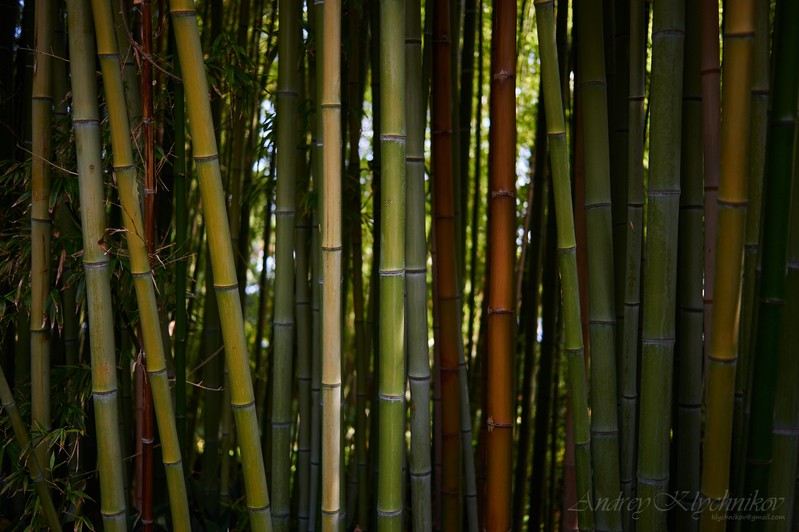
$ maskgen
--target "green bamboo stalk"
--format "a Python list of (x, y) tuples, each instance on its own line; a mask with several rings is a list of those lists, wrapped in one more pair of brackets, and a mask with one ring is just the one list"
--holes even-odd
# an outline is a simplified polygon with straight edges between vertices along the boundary
[(222, 389), (224, 385), (224, 362), (222, 341), (220, 331), (219, 311), (216, 298), (211, 295), (215, 286), (210, 254), (206, 246), (204, 254), (205, 266), (205, 295), (202, 336), (203, 355), (203, 380), (204, 388), (203, 427), (204, 445), (203, 449), (202, 482), (203, 495), (205, 500), (205, 509), (211, 518), (219, 518), (219, 484), (220, 442), (219, 429), (223, 399)]
[[(713, 501), (721, 501), (728, 494), (733, 405), (738, 344), (739, 305), (748, 193), (748, 149), (752, 60), (754, 34), (755, 2), (749, 0), (729, 1), (725, 12), (723, 105), (722, 113), (720, 184), (718, 199), (718, 238), (716, 246), (715, 298), (713, 312), (707, 379), (702, 480), (702, 496)], [(725, 512), (707, 510), (702, 513), (701, 525), (703, 530), (726, 530), (727, 524), (723, 518)], [(697, 374), (696, 385), (701, 381)]]
[(294, 248), (296, 176), (297, 164), (296, 159), (298, 88), (299, 79), (297, 66), (298, 62), (299, 11), (300, 3), (290, 1), (284, 5), (279, 2), (278, 73), (277, 114), (277, 166), (276, 223), (274, 340), (275, 344), (272, 369), (272, 408), (271, 483), (274, 526), (279, 530), (288, 530), (290, 513), (291, 420), (294, 324)]
[(51, 231), (50, 190), (53, 89), (53, 10), (47, 1), (37, 0), (35, 8), (35, 45), (31, 104), (32, 108), (31, 206), (31, 279), (30, 328), (31, 384), (31, 414), (37, 459), (44, 467), (43, 472), (45, 479), (49, 477), (48, 447), (37, 437), (50, 431), (51, 425), (50, 390), (50, 323), (46, 313), (46, 305), (50, 292), (50, 235)]
[(139, 73), (132, 41), (133, 37), (131, 33), (129, 16), (131, 12), (129, 1), (113, 2), (114, 29), (115, 28), (122, 66), (129, 122), (138, 128), (142, 118), (142, 106), (139, 82)]
[[(773, 462), (779, 466), (772, 469), (769, 479), (768, 494), (784, 502), (773, 512), (779, 519), (770, 520), (766, 525), (766, 530), (787, 531), (796, 528), (796, 507), (794, 501), (796, 493), (796, 475), (799, 458), (799, 391), (796, 384), (799, 380), (799, 364), (795, 363), (796, 355), (795, 346), (799, 344), (799, 329), (795, 326), (799, 319), (799, 186), (793, 185), (792, 190), (790, 225), (788, 230), (787, 271), (785, 282), (785, 291), (786, 295), (780, 349), (773, 431), (772, 452)], [(793, 176), (794, 184), (799, 176), (799, 135), (795, 135), (794, 142)], [(796, 115), (795, 128), (799, 128), (799, 114)]]
[(322, 413), (322, 495), (321, 499), (322, 529), (326, 532), (338, 531), (341, 508), (340, 488), (341, 456), (341, 371), (342, 349), (341, 326), (342, 321), (341, 288), (342, 267), (341, 194), (341, 147), (342, 143), (340, 85), (341, 0), (318, 0), (323, 5), (322, 34), (324, 42), (321, 50), (322, 82), (319, 87), (320, 93), (322, 132), (322, 156), (323, 172), (322, 179), (321, 256), (323, 285), (322, 302), (322, 373), (321, 377)]
[(323, 65), (319, 59), (324, 45), (323, 38), (324, 3), (314, 1), (308, 8), (310, 25), (312, 29), (317, 52), (311, 56), (312, 69), (309, 77), (312, 81), (314, 109), (312, 116), (311, 165), (313, 188), (316, 195), (316, 203), (312, 212), (311, 260), (312, 264), (312, 328), (311, 397), (312, 401), (311, 422), (311, 455), (309, 513), (308, 531), (316, 531), (321, 511), (321, 444), (322, 410), (321, 393), (322, 371), (322, 318), (321, 314), (323, 279), (321, 260), (321, 243), (320, 224), (322, 205), (323, 182), (321, 96)]
[[(35, 452), (25, 461), (39, 498), (39, 503), (42, 507), (45, 519), (50, 529), (54, 531), (60, 532), (61, 528), (45, 478), (36, 453)], [(23, 420), (17, 408), (14, 397), (2, 368), (0, 366), (0, 401), (10, 421), (16, 441), (22, 450), (30, 445), (31, 441)]]
[[(301, 530), (307, 530), (310, 513), (309, 503), (310, 495), (311, 410), (311, 343), (312, 333), (309, 278), (310, 268), (310, 237), (311, 229), (309, 213), (304, 207), (296, 218), (295, 233), (296, 248), (295, 253), (296, 266), (295, 293), (295, 310), (297, 337), (297, 374), (299, 393), (299, 416), (297, 473), (299, 486), (298, 525)], [(303, 152), (298, 154), (299, 175), (297, 192), (304, 196), (308, 191), (308, 177), (305, 158), (305, 144), (302, 148)]]
[[(679, 313), (678, 318), (679, 340), (677, 358), (677, 418), (675, 426), (677, 475), (675, 484), (678, 495), (686, 501), (693, 501), (699, 494), (701, 467), (701, 437), (703, 346), (703, 303), (702, 299), (703, 267), (703, 171), (701, 131), (702, 121), (700, 56), (695, 51), (700, 43), (699, 4), (686, 2), (686, 37), (684, 50), (682, 112), (682, 147), (678, 266), (677, 280)], [(700, 522), (687, 507), (678, 506), (676, 519), (681, 530), (696, 530)]]
[(159, 320), (158, 309), (149, 258), (144, 237), (144, 224), (140, 205), (139, 190), (130, 138), (130, 131), (116, 40), (113, 31), (112, 13), (109, 3), (102, 0), (93, 0), (92, 5), (96, 29), (97, 47), (104, 80), (104, 84), (112, 136), (113, 162), (118, 185), (133, 279), (139, 310), (147, 369), (159, 431), (169, 491), (173, 525), (176, 529), (187, 530), (190, 525), (187, 494), (180, 447), (166, 368), (166, 359)]
[[(766, 493), (772, 462), (773, 416), (777, 378), (779, 343), (784, 312), (785, 278), (792, 175), (791, 161), (796, 132), (795, 123), (799, 82), (799, 34), (788, 21), (799, 19), (799, 3), (780, 1), (777, 5), (774, 52), (774, 88), (770, 111), (763, 210), (761, 259), (762, 271), (760, 280), (752, 380), (751, 418), (748, 439), (744, 494)], [(762, 528), (762, 521), (749, 524), (748, 529)]]
[(757, 2), (755, 9), (755, 40), (753, 53), (750, 130), (749, 183), (748, 194), (749, 200), (744, 247), (743, 282), (741, 290), (741, 316), (740, 320), (738, 366), (736, 373), (736, 387), (733, 418), (733, 431), (731, 477), (730, 483), (732, 494), (740, 494), (742, 487), (745, 455), (744, 448), (748, 417), (745, 412), (745, 406), (751, 388), (753, 335), (755, 319), (758, 258), (762, 202), (766, 155), (766, 138), (768, 123), (769, 83), (769, 49), (770, 39), (769, 28), (770, 6), (768, 2)]
[(231, 401), (234, 412), (244, 473), (244, 482), (251, 525), (254, 530), (271, 530), (271, 514), (259, 438), (259, 433), (240, 302), (238, 295), (232, 247), (224, 202), (216, 141), (214, 133), (197, 22), (191, 0), (171, 0), (170, 11), (181, 61), (183, 82), (191, 89), (185, 92), (193, 142), (193, 154), (197, 168), (207, 229), (216, 296), (222, 320), (222, 330), (225, 343), (225, 356), (231, 383)]
[[(299, 211), (295, 219), (295, 255), (296, 265), (295, 288), (295, 309), (297, 352), (297, 369), (299, 413), (297, 468), (298, 500), (298, 525), (301, 530), (307, 530), (309, 516), (310, 482), (311, 418), (311, 356), (312, 346), (311, 295), (309, 281), (311, 270), (310, 246), (311, 240), (311, 225), (310, 212), (306, 200), (309, 190), (309, 168), (307, 156), (307, 128), (300, 127), (296, 143), (297, 188)], [(305, 55), (300, 57), (299, 101), (303, 103), (297, 107), (297, 119), (299, 124), (304, 124), (306, 105), (308, 101), (304, 74), (305, 70)]]
[[(578, 53), (585, 143), (585, 212), (587, 245), (591, 363), (591, 408), (592, 454), (594, 475), (594, 492), (597, 500), (613, 499), (620, 492), (619, 473), (618, 415), (616, 401), (616, 319), (614, 278), (613, 235), (608, 127), (607, 90), (605, 67), (602, 7), (600, 3), (581, 0), (577, 2)], [(621, 516), (619, 507), (603, 505), (596, 513), (596, 527), (601, 530), (621, 530)]]
[(702, 27), (700, 52), (701, 56), (703, 132), (705, 219), (704, 243), (705, 251), (704, 269), (705, 273), (704, 286), (704, 353), (710, 353), (711, 330), (714, 300), (715, 246), (717, 241), (718, 215), (717, 201), (720, 169), (720, 134), (721, 124), (719, 19), (719, 0), (701, 0), (700, 22)]
[[(556, 390), (553, 385), (553, 377), (557, 383), (558, 375), (556, 368), (558, 356), (557, 347), (559, 301), (557, 296), (560, 288), (557, 275), (555, 215), (551, 184), (541, 176), (541, 186), (536, 194), (542, 196), (541, 200), (547, 207), (546, 211), (542, 210), (540, 236), (538, 244), (540, 258), (538, 260), (543, 263), (541, 273), (541, 304), (542, 336), (539, 348), (540, 354), (536, 386), (533, 453), (531, 462), (532, 472), (529, 501), (529, 510), (528, 529), (538, 531), (548, 514), (545, 510), (544, 502), (547, 477), (545, 473), (545, 462), (547, 451), (547, 440), (550, 417), (557, 419), (557, 415), (551, 415), (551, 406), (554, 406)], [(549, 477), (550, 486), (555, 484), (554, 478)], [(553, 440), (557, 437), (554, 430), (550, 433)], [(542, 160), (540, 166), (543, 171), (545, 165)], [(544, 112), (542, 104), (539, 111)], [(542, 149), (542, 157), (546, 152)]]
[[(653, 500), (668, 490), (669, 474), (669, 453), (672, 399), (672, 372), (675, 335), (677, 248), (680, 192), (681, 104), (683, 68), (684, 4), (659, 2), (653, 5), (653, 46), (651, 94), (650, 169), (646, 223), (647, 236), (644, 259), (644, 308), (642, 337), (640, 426), (638, 444), (638, 495), (644, 500)], [(639, 525), (645, 529), (665, 530), (667, 514), (652, 505), (642, 510)]]
[[(318, 206), (312, 213), (311, 259), (312, 263), (312, 324), (311, 399), (311, 445), (310, 468), (309, 517), (308, 527), (309, 531), (317, 530), (321, 505), (319, 503), (321, 492), (321, 417), (322, 413), (321, 396), (321, 299), (322, 285), (321, 258), (321, 240), (319, 235)], [(320, 184), (316, 180), (320, 173), (314, 175), (315, 189), (318, 194)], [(313, 166), (321, 169), (321, 161), (317, 159)], [(321, 155), (321, 143), (315, 151)]]
[(378, 484), (377, 507), (378, 518), (377, 525), (380, 530), (403, 530), (403, 517), (402, 462), (404, 451), (405, 342), (404, 301), (405, 273), (405, 120), (405, 59), (404, 55), (405, 23), (405, 0), (381, 0), (380, 18), (381, 34), (380, 46), (381, 128), (381, 224), (382, 228), (380, 262), (380, 330), (379, 399), (380, 418), (378, 456), (381, 469)]
[[(648, 11), (644, 0), (630, 0), (630, 67), (628, 107), (628, 172), (626, 242), (623, 337), (620, 370), (620, 410), (619, 421), (621, 433), (620, 444), (620, 482), (623, 495), (628, 499), (632, 497), (635, 491), (636, 436), (638, 391), (637, 386), (640, 310), (641, 255), (643, 240), (644, 170), (643, 162), (644, 156), (645, 122), (644, 110), (646, 62), (646, 26), (648, 18)], [(625, 509), (623, 513), (623, 522), (626, 531), (632, 527), (630, 511)]]
[(485, 530), (507, 531), (511, 525), (511, 477), (513, 450), (513, 426), (516, 417), (513, 396), (513, 326), (515, 321), (514, 284), (516, 205), (515, 174), (516, 145), (515, 114), (515, 83), (516, 0), (502, 0), (495, 3), (492, 20), (491, 87), (490, 109), (491, 125), (489, 132), (489, 183), (492, 214), (488, 254), (490, 264), (488, 312), (488, 339), (486, 355), (487, 387), (484, 391), (487, 398), (487, 416), (486, 464), (487, 468)]
[(569, 167), (560, 80), (555, 39), (554, 5), (552, 0), (534, 0), (541, 58), (546, 119), (554, 186), (559, 263), (562, 286), (562, 297), (563, 313), (566, 329), (565, 345), (568, 363), (568, 379), (571, 395), (574, 435), (578, 501), (583, 501), (579, 514), (580, 528), (593, 529), (594, 517), (592, 508), (590, 431), (586, 392), (586, 379), (577, 276), (576, 256)]
[(406, 152), (406, 236), (405, 240), (406, 270), (406, 300), (405, 317), (407, 325), (408, 377), (411, 394), (411, 439), (410, 464), (413, 529), (423, 531), (432, 529), (432, 485), (430, 411), (430, 365), (428, 341), (427, 304), (427, 252), (425, 227), (424, 154), (424, 139), (426, 111), (423, 107), (422, 65), (421, 0), (411, 0), (406, 3), (405, 70), (406, 124), (407, 137)]
[(119, 414), (116, 365), (114, 347), (111, 293), (109, 273), (109, 258), (101, 246), (106, 228), (105, 217), (105, 204), (100, 147), (99, 115), (95, 71), (95, 45), (89, 4), (78, 0), (69, 0), (67, 4), (71, 78), (73, 126), (76, 143), (84, 251), (83, 256), (92, 368), (92, 387), (96, 423), (98, 468), (100, 479), (100, 504), (105, 530), (126, 530), (126, 508), (121, 444), (118, 419)]

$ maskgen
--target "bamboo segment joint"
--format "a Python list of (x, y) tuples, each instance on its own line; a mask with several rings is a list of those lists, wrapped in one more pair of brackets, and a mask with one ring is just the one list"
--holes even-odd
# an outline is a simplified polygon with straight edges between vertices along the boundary
[(382, 393), (378, 394), (379, 399), (391, 402), (402, 402), (404, 399), (404, 395), (394, 395)]
[(233, 403), (231, 404), (231, 408), (236, 409), (244, 409), (248, 408), (253, 407), (255, 406), (255, 402), (254, 400), (247, 403), (241, 404), (237, 404)]
[(219, 292), (230, 291), (237, 291), (238, 289), (238, 283), (235, 283), (231, 285), (214, 285), (214, 287), (215, 291)]

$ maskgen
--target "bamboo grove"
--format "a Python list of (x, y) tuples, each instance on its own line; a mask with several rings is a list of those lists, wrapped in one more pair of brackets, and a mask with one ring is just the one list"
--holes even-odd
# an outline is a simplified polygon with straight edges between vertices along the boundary
[(0, 0), (0, 524), (0, 530), (529, 530), (796, 530), (799, 526), (799, 18), (796, 0), (170, 0)]

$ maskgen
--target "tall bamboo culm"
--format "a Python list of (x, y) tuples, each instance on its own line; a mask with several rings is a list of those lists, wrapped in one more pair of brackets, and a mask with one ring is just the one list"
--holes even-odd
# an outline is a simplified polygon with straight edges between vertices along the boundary
[(770, 2), (755, 2), (755, 40), (753, 52), (750, 122), (750, 142), (748, 188), (748, 200), (741, 300), (738, 365), (736, 372), (736, 387), (733, 420), (732, 462), (730, 483), (732, 495), (741, 495), (745, 457), (744, 446), (748, 418), (746, 409), (751, 382), (752, 339), (754, 331), (755, 311), (757, 304), (755, 295), (758, 276), (758, 266), (762, 197), (765, 168), (768, 122), (770, 47), (771, 38), (769, 30)]
[[(748, 439), (744, 495), (767, 492), (768, 479), (772, 466), (773, 414), (776, 396), (779, 345), (784, 311), (788, 232), (791, 186), (798, 186), (792, 182), (792, 170), (790, 162), (793, 158), (797, 97), (799, 86), (799, 34), (791, 23), (799, 18), (799, 6), (796, 2), (782, 1), (777, 4), (773, 47), (774, 83), (770, 108), (762, 225), (761, 232), (761, 273), (758, 296), (758, 304), (754, 342), (751, 411)], [(762, 522), (749, 524), (746, 529), (760, 528)]]
[[(38, 458), (35, 453), (25, 461), (39, 498), (39, 504), (42, 509), (47, 525), (55, 532), (61, 532), (59, 519), (54, 507), (50, 491), (47, 487), (42, 468), (40, 467)], [(31, 442), (24, 422), (17, 408), (15, 400), (6, 378), (4, 371), (0, 367), (0, 402), (10, 421), (16, 441), (21, 448), (25, 449)]]
[[(647, 214), (646, 218), (647, 236), (644, 253), (643, 290), (644, 304), (642, 337), (640, 422), (638, 444), (638, 496), (648, 500), (654, 500), (669, 489), (669, 456), (672, 398), (672, 374), (675, 334), (677, 253), (680, 189), (682, 79), (683, 75), (684, 7), (683, 2), (656, 2), (653, 7), (651, 102), (650, 155)], [(651, 506), (642, 511), (639, 526), (647, 530), (666, 531), (667, 513)]]
[[(577, 271), (576, 254), (568, 149), (567, 145), (555, 32), (554, 4), (553, 0), (535, 0), (536, 21), (541, 58), (547, 130), (552, 170), (557, 232), (557, 243), (562, 291), (562, 308), (565, 325), (565, 346), (568, 364), (568, 380), (571, 398), (575, 453), (577, 493), (577, 499), (591, 503), (593, 499), (592, 491), (591, 442), (587, 401), (586, 378)], [(578, 518), (580, 529), (592, 529), (594, 525), (593, 504), (581, 505)]]
[(435, 304), (439, 325), (437, 344), (440, 360), (437, 370), (439, 374), (441, 394), (441, 446), (442, 456), (441, 485), (438, 495), (441, 506), (441, 525), (446, 530), (461, 530), (461, 470), (462, 464), (458, 342), (459, 334), (457, 300), (458, 292), (455, 234), (455, 218), (452, 157), (452, 126), (451, 97), (452, 93), (450, 8), (448, 0), (433, 2), (432, 69), (433, 74), (431, 105), (432, 167), (434, 228), (436, 247), (433, 263), (435, 271)]
[(515, 171), (516, 149), (515, 109), (516, 65), (516, 0), (500, 0), (494, 4), (492, 27), (491, 81), (490, 115), (492, 119), (489, 134), (489, 200), (491, 204), (491, 235), (489, 239), (488, 260), (490, 264), (488, 315), (488, 339), (486, 357), (487, 387), (484, 391), (487, 398), (486, 496), (485, 524), (486, 530), (507, 531), (511, 525), (511, 478), (515, 411), (513, 370), (515, 309), (514, 278), (516, 209)]
[[(613, 498), (619, 491), (619, 465), (618, 414), (616, 398), (616, 323), (611, 188), (608, 129), (608, 92), (605, 67), (602, 3), (583, 0), (577, 0), (577, 37), (583, 117), (585, 170), (585, 212), (587, 243), (589, 302), (592, 457), (594, 472), (594, 493), (597, 499)], [(610, 510), (606, 508), (596, 511), (596, 526), (601, 530), (621, 530), (621, 515), (619, 509)]]
[(260, 443), (254, 396), (233, 256), (233, 252), (224, 201), (216, 139), (214, 133), (201, 45), (192, 0), (171, 0), (170, 11), (181, 62), (181, 73), (186, 89), (186, 99), (194, 157), (202, 199), (217, 302), (219, 307), (225, 348), (225, 359), (229, 374), (232, 406), (236, 424), (242, 464), (247, 505), (253, 530), (272, 530), (270, 506)]
[(89, 340), (91, 348), (92, 388), (97, 438), (97, 464), (100, 480), (100, 508), (105, 529), (111, 531), (127, 531), (123, 467), (120, 435), (116, 361), (114, 339), (109, 264), (110, 259), (101, 246), (106, 229), (105, 210), (105, 195), (100, 148), (99, 112), (95, 72), (96, 51), (89, 3), (79, 0), (68, 0), (67, 5), (71, 79), (73, 125), (76, 144), (83, 238), (83, 261), (86, 284), (87, 313), (89, 324)]
[(705, 208), (704, 221), (704, 249), (704, 353), (710, 353), (712, 318), (714, 299), (715, 247), (717, 240), (718, 195), (720, 164), (720, 129), (721, 125), (720, 86), (719, 0), (700, 0), (701, 4), (700, 22), (701, 26), (701, 45), (700, 49), (702, 78), (703, 147)]
[(294, 310), (294, 262), (295, 200), (297, 164), (296, 160), (298, 87), (298, 50), (300, 3), (291, 0), (279, 3), (278, 70), (277, 113), (277, 187), (275, 216), (276, 222), (274, 342), (275, 346), (271, 371), (272, 392), (271, 443), (271, 483), (274, 526), (276, 530), (288, 530), (290, 522), (290, 501), (292, 394), (292, 369), (295, 325)]
[(116, 38), (113, 29), (113, 20), (110, 3), (100, 0), (92, 0), (92, 6), (96, 30), (97, 46), (102, 71), (110, 125), (114, 170), (117, 180), (133, 279), (139, 311), (148, 374), (159, 432), (169, 492), (173, 526), (175, 530), (188, 530), (190, 526), (187, 493), (180, 446), (172, 402), (154, 284), (146, 245), (135, 162), (131, 144), (129, 124)]
[(381, 248), (379, 270), (380, 281), (379, 374), (379, 434), (378, 457), (380, 465), (377, 501), (377, 525), (380, 530), (403, 530), (403, 467), (405, 420), (404, 398), (405, 394), (405, 334), (404, 307), (405, 272), (405, 162), (406, 152), (405, 121), (405, 0), (381, 0), (380, 13), (380, 54), (381, 126), (380, 131), (381, 153)]
[[(682, 112), (681, 190), (680, 205), (678, 267), (678, 328), (680, 340), (677, 346), (676, 421), (673, 426), (676, 443), (676, 489), (692, 501), (699, 493), (701, 468), (701, 437), (703, 374), (703, 273), (703, 174), (702, 145), (701, 138), (702, 126), (700, 56), (696, 52), (700, 42), (699, 2), (686, 2), (686, 34), (684, 50)], [(677, 508), (676, 521), (681, 531), (695, 531), (699, 525), (699, 521), (688, 508)]]
[[(46, 302), (50, 292), (50, 241), (51, 225), (49, 204), (50, 194), (52, 111), (53, 102), (52, 89), (53, 82), (52, 49), (54, 11), (48, 1), (36, 0), (35, 9), (35, 48), (34, 56), (32, 105), (31, 214), (31, 295), (30, 318), (31, 392), (31, 415), (34, 434), (47, 432), (50, 428), (50, 324), (46, 314)], [(36, 443), (37, 461), (45, 467), (42, 472), (45, 477), (49, 477), (48, 468), (50, 463), (46, 444)]]
[[(718, 199), (718, 223), (714, 301), (705, 403), (704, 449), (702, 475), (702, 496), (713, 501), (721, 501), (728, 492), (736, 366), (738, 351), (738, 333), (740, 293), (748, 195), (748, 149), (751, 96), (750, 92), (753, 43), (755, 27), (755, 2), (751, 0), (729, 0), (726, 6), (725, 17), (720, 177)], [(723, 510), (719, 513), (708, 510), (702, 513), (701, 524), (703, 530), (725, 530), (727, 526)]]
[[(635, 492), (635, 476), (636, 466), (638, 391), (637, 381), (639, 342), (641, 257), (643, 242), (644, 156), (645, 120), (644, 114), (647, 44), (646, 30), (648, 14), (645, 0), (630, 0), (630, 57), (628, 135), (628, 172), (626, 242), (623, 333), (620, 375), (619, 419), (620, 433), (620, 487), (625, 497), (632, 498)], [(623, 510), (623, 523), (627, 531), (632, 525), (630, 510)]]
[(405, 80), (406, 112), (406, 240), (406, 303), (405, 316), (407, 328), (408, 376), (411, 394), (411, 439), (410, 464), (413, 530), (432, 530), (432, 484), (430, 410), (430, 363), (428, 341), (427, 302), (427, 253), (425, 223), (424, 156), (424, 141), (426, 110), (423, 106), (421, 4), (420, 0), (406, 0)]
[[(794, 138), (794, 164), (790, 222), (788, 239), (787, 263), (788, 267), (785, 282), (785, 291), (786, 295), (780, 349), (773, 431), (772, 458), (777, 467), (773, 468), (769, 477), (768, 494), (786, 502), (775, 509), (775, 513), (782, 518), (769, 521), (766, 525), (766, 530), (781, 531), (795, 530), (796, 526), (796, 506), (790, 502), (795, 500), (796, 492), (796, 476), (799, 446), (799, 390), (796, 385), (799, 380), (799, 365), (795, 362), (796, 345), (799, 345), (799, 328), (795, 327), (799, 319), (799, 188), (796, 184), (799, 174), (799, 134)], [(797, 114), (795, 127), (799, 128), (799, 114)]]
[(322, 128), (322, 184), (321, 233), (322, 303), (321, 309), (322, 345), (321, 391), (322, 399), (322, 433), (321, 437), (322, 493), (321, 497), (322, 531), (327, 532), (338, 530), (341, 507), (340, 487), (341, 463), (341, 371), (342, 349), (341, 327), (342, 319), (342, 211), (341, 188), (342, 153), (341, 106), (340, 86), (341, 0), (318, 0), (323, 5), (322, 30), (322, 81), (320, 89), (320, 97)]

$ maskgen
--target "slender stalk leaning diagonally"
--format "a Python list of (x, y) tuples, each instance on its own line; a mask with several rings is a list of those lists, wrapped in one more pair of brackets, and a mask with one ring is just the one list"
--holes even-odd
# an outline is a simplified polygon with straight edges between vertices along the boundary
[[(584, 350), (580, 314), (576, 258), (576, 248), (567, 145), (555, 37), (554, 5), (552, 0), (535, 0), (537, 29), (540, 45), (546, 119), (553, 178), (560, 274), (562, 286), (562, 306), (565, 325), (565, 345), (568, 363), (568, 375), (574, 424), (575, 457), (577, 481), (577, 500), (593, 501), (591, 486), (591, 458), (589, 422), (586, 387), (586, 370), (583, 355)], [(581, 529), (592, 529), (594, 520), (592, 505), (582, 506), (578, 517)]]
[(186, 89), (186, 100), (195, 161), (207, 227), (207, 236), (225, 347), (225, 359), (229, 372), (232, 404), (240, 448), (247, 505), (253, 530), (271, 530), (271, 512), (266, 483), (249, 361), (227, 217), (225, 207), (216, 141), (208, 96), (208, 87), (197, 25), (192, 0), (170, 0), (170, 11), (181, 63), (181, 73)]
[(155, 290), (146, 246), (138, 186), (120, 66), (110, 4), (102, 0), (92, 0), (96, 31), (97, 45), (103, 77), (110, 125), (114, 167), (118, 185), (134, 284), (139, 310), (147, 367), (162, 449), (162, 454), (170, 496), (173, 526), (177, 529), (187, 530), (190, 525), (187, 494), (179, 440), (177, 432), (166, 366), (166, 358), (161, 333)]

